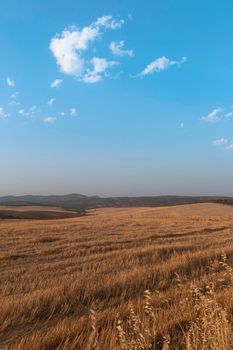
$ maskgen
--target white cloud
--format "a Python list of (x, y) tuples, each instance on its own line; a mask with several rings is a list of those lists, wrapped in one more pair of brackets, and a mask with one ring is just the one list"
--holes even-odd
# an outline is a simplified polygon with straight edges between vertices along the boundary
[(125, 44), (123, 40), (122, 40), (118, 42), (111, 42), (109, 46), (110, 49), (113, 54), (117, 56), (130, 56), (130, 57), (134, 56), (134, 54), (133, 50), (129, 49), (124, 49), (124, 44)]
[(9, 78), (11, 77), (7, 77), (7, 85), (10, 87), (14, 87), (15, 86), (15, 82), (11, 79)]
[(20, 104), (20, 102), (13, 100), (12, 100), (9, 102), (9, 106), (14, 106), (12, 105), (19, 106)]
[(213, 145), (220, 146), (227, 145), (229, 142), (229, 140), (225, 138), (221, 138), (213, 141)]
[(53, 105), (56, 99), (57, 98), (52, 98), (46, 103), (51, 106), (52, 105)]
[(233, 117), (233, 111), (231, 112), (230, 112), (226, 114), (225, 115), (226, 118), (228, 119), (232, 117)]
[(65, 116), (65, 112), (60, 112), (60, 114), (59, 112), (60, 116), (64, 117)]
[(43, 120), (44, 123), (50, 124), (54, 124), (55, 123), (57, 118), (56, 117), (48, 116), (49, 117), (45, 117)]
[(225, 150), (233, 150), (233, 143), (231, 143), (225, 147)]
[(104, 28), (109, 28), (114, 30), (122, 27), (124, 23), (124, 20), (122, 19), (118, 20), (118, 21), (114, 19), (111, 15), (106, 15), (108, 16), (103, 16), (98, 18), (96, 22), (94, 22), (94, 25), (98, 27), (101, 26), (106, 27)]
[(213, 110), (208, 114), (207, 115), (202, 117), (201, 120), (206, 123), (214, 123), (222, 119), (223, 117), (223, 112), (224, 112), (223, 108), (219, 107)]
[(146, 66), (146, 68), (138, 75), (141, 76), (145, 76), (156, 72), (160, 72), (167, 69), (171, 66), (177, 65), (178, 67), (187, 61), (187, 58), (185, 57), (181, 57), (183, 58), (179, 61), (174, 61), (164, 56), (158, 58)]
[(19, 114), (23, 116), (25, 116), (25, 112), (26, 113), (25, 109), (21, 109), (18, 111), (18, 115)]
[[(80, 29), (73, 27), (63, 30), (63, 32), (52, 39), (50, 43), (50, 49), (52, 52), (61, 71), (69, 75), (75, 76), (78, 80), (91, 83), (96, 82), (102, 80), (94, 77), (87, 78), (89, 77), (89, 67), (90, 63), (93, 64), (93, 59), (87, 60), (83, 57), (83, 53), (88, 49), (91, 43), (101, 36), (101, 27), (108, 29), (115, 29), (119, 28), (123, 25), (124, 21), (123, 20), (117, 21), (111, 16), (102, 16), (104, 17), (99, 17), (96, 21), (87, 26)], [(112, 65), (108, 65), (109, 68)]]
[(184, 128), (185, 126), (185, 125), (182, 121), (180, 124), (180, 128)]
[(33, 106), (29, 108), (29, 112), (34, 113), (36, 112), (37, 108), (36, 104), (35, 106), (34, 104)]
[(4, 119), (10, 116), (10, 114), (6, 112), (5, 112), (4, 108), (0, 107), (0, 119)]
[(79, 77), (81, 76), (84, 69), (85, 60), (81, 56), (81, 52), (87, 49), (90, 42), (94, 40), (98, 35), (98, 29), (89, 27), (84, 27), (81, 31), (75, 30), (69, 30), (67, 29), (62, 32), (61, 36), (56, 37), (52, 39), (50, 46), (52, 52), (56, 59), (57, 63), (60, 68), (62, 72)]
[(19, 93), (18, 92), (14, 92), (14, 93), (10, 95), (10, 99), (16, 99), (18, 97)]
[(213, 145), (220, 147), (223, 149), (227, 151), (229, 150), (233, 150), (233, 142), (228, 139), (224, 138), (221, 138), (213, 141)]
[(77, 112), (76, 108), (70, 108), (70, 116), (75, 117), (77, 116)]
[(37, 111), (37, 106), (34, 105), (28, 109), (24, 110), (26, 109), (20, 109), (18, 112), (19, 115), (23, 117), (32, 118), (34, 117)]
[(50, 87), (53, 88), (57, 88), (62, 84), (63, 80), (59, 79), (55, 79), (51, 84)]
[(86, 73), (85, 73), (83, 77), (83, 81), (87, 83), (94, 83), (98, 82), (102, 80), (103, 76), (106, 76), (106, 70), (110, 67), (118, 64), (117, 62), (113, 61), (108, 61), (104, 58), (92, 57), (94, 58), (91, 59), (92, 69), (88, 69)]

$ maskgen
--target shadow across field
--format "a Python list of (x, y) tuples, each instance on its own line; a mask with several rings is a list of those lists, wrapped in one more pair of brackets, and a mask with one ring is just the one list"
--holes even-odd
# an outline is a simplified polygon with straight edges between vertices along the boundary
[(0, 204), (0, 219), (34, 219), (38, 220), (55, 219), (61, 219), (72, 218), (83, 215), (85, 213), (77, 210), (66, 210), (58, 207), (40, 206), (26, 205), (28, 206), (1, 206)]

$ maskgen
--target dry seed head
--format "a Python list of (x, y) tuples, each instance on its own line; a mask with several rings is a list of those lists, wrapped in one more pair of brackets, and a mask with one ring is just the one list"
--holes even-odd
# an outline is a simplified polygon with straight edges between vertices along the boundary
[(164, 336), (163, 339), (163, 345), (162, 350), (169, 350), (170, 344), (170, 335), (168, 334)]
[(126, 349), (126, 335), (122, 325), (122, 321), (119, 319), (118, 318), (116, 326), (117, 334), (117, 341), (121, 349), (124, 350)]
[(89, 317), (91, 321), (91, 326), (94, 331), (96, 328), (96, 313), (94, 309), (90, 309)]
[(177, 287), (180, 288), (181, 288), (183, 284), (181, 278), (177, 272), (175, 272), (175, 276), (174, 280)]
[(90, 309), (89, 316), (90, 321), (91, 325), (91, 329), (92, 329), (89, 339), (88, 338), (87, 350), (94, 350), (96, 347), (98, 340), (98, 334), (96, 326), (96, 314), (94, 310), (95, 309)]
[(154, 312), (152, 304), (151, 292), (148, 290), (147, 289), (144, 293), (144, 310), (146, 315), (152, 318), (154, 317)]

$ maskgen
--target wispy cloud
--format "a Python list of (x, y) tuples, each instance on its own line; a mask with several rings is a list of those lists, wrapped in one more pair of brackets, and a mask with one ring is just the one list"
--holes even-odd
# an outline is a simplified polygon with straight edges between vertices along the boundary
[(181, 122), (180, 124), (180, 128), (184, 128), (185, 126), (184, 122)]
[(20, 105), (20, 102), (15, 100), (11, 100), (9, 103), (9, 106), (15, 106), (13, 105), (18, 106)]
[(19, 93), (18, 92), (14, 92), (14, 93), (10, 95), (10, 99), (16, 99), (18, 97)]
[(9, 106), (19, 106), (20, 104), (19, 100), (18, 102), (17, 100), (19, 93), (17, 92), (15, 92), (10, 95), (10, 99)]
[(51, 88), (58, 88), (63, 82), (63, 80), (59, 79), (55, 79), (50, 85)]
[(6, 112), (5, 111), (3, 107), (0, 107), (0, 119), (4, 119), (10, 116), (10, 114)]
[(182, 59), (178, 61), (172, 60), (164, 56), (163, 56), (156, 59), (145, 67), (142, 72), (137, 75), (142, 77), (156, 72), (158, 72), (157, 73), (165, 70), (172, 66), (180, 66), (187, 61), (187, 59), (186, 57), (182, 57)]
[(109, 46), (110, 49), (113, 54), (117, 56), (128, 56), (133, 57), (134, 55), (134, 53), (132, 49), (124, 49), (125, 42), (122, 40), (118, 42), (116, 42), (112, 41)]
[(50, 106), (52, 106), (54, 103), (56, 99), (57, 98), (52, 98), (46, 103)]
[(218, 107), (214, 109), (211, 112), (206, 115), (201, 117), (201, 121), (205, 123), (214, 123), (225, 120), (225, 121), (233, 119), (233, 111), (225, 112), (223, 107)]
[(224, 116), (224, 109), (220, 107), (213, 109), (211, 112), (206, 115), (201, 117), (201, 121), (207, 123), (215, 123), (222, 119)]
[(213, 141), (213, 145), (219, 146), (226, 145), (229, 143), (229, 140), (225, 138), (221, 138)]
[(75, 117), (77, 116), (77, 109), (75, 108), (70, 108), (70, 116)]
[[(90, 59), (85, 59), (83, 53), (88, 50), (90, 44), (102, 36), (102, 29), (113, 29), (121, 28), (124, 22), (123, 20), (116, 20), (111, 16), (102, 16), (88, 26), (79, 29), (76, 27), (72, 27), (65, 29), (62, 33), (55, 36), (50, 43), (50, 49), (52, 52), (61, 71), (68, 75), (72, 75), (81, 82), (92, 83), (100, 81), (108, 68), (114, 65), (112, 62), (108, 62), (105, 58), (94, 57)], [(101, 64), (102, 69), (97, 72), (95, 65), (99, 68)], [(93, 70), (90, 70), (90, 66), (93, 66)]]
[(32, 118), (34, 117), (37, 111), (37, 106), (33, 105), (33, 106), (27, 109), (20, 109), (18, 112), (19, 115), (23, 117)]
[(56, 117), (48, 116), (49, 117), (45, 117), (43, 120), (44, 123), (50, 124), (54, 124), (55, 123), (57, 118)]
[(14, 87), (15, 86), (15, 82), (9, 77), (7, 77), (7, 85), (10, 87)]
[(213, 145), (216, 146), (223, 148), (223, 149), (228, 151), (229, 150), (233, 150), (233, 142), (226, 138), (219, 138), (221, 139), (217, 139), (213, 141)]
[(87, 71), (83, 76), (83, 81), (87, 83), (95, 83), (101, 81), (106, 74), (106, 72), (108, 68), (118, 64), (117, 62), (113, 61), (108, 61), (104, 58), (93, 57), (91, 60), (92, 68), (87, 70)]
[(122, 19), (118, 20), (114, 19), (112, 15), (104, 15), (106, 16), (99, 17), (95, 23), (91, 24), (97, 27), (102, 27), (100, 26), (110, 29), (117, 29), (122, 27), (124, 23), (124, 20)]
[(225, 114), (225, 118), (229, 119), (233, 117), (233, 111), (232, 111), (230, 112), (229, 112)]

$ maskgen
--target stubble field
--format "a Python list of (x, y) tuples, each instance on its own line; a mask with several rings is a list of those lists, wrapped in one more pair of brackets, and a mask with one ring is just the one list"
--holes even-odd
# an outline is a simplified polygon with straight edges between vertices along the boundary
[(233, 207), (219, 204), (196, 204), (173, 207), (153, 208), (100, 209), (91, 211), (84, 217), (59, 220), (0, 220), (0, 349), (11, 350), (73, 350), (94, 349), (98, 350), (191, 349), (231, 349), (231, 330), (233, 323), (233, 276)]

